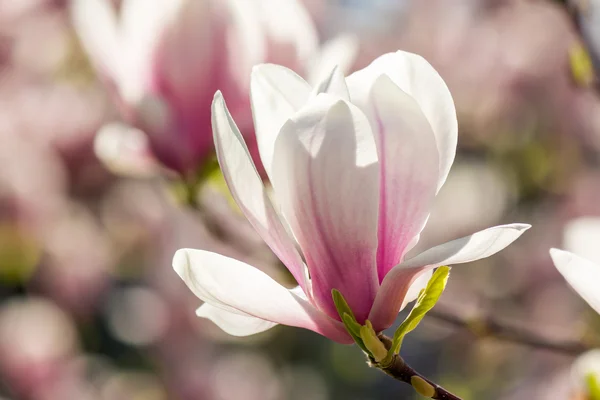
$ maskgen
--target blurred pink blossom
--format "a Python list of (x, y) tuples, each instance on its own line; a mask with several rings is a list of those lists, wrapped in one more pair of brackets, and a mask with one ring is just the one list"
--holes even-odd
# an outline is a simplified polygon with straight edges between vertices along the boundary
[(316, 51), (318, 42), (315, 29), (306, 11), (297, 0), (233, 0), (221, 1), (199, 0), (156, 0), (150, 8), (145, 0), (123, 0), (119, 11), (105, 0), (74, 0), (72, 6), (72, 15), (77, 32), (94, 65), (111, 91), (124, 118), (147, 134), (154, 155), (166, 166), (183, 174), (195, 172), (213, 151), (212, 136), (210, 132), (210, 103), (215, 90), (222, 90), (231, 99), (232, 109), (240, 121), (247, 124), (246, 132), (251, 133), (251, 113), (248, 101), (249, 73), (252, 66), (261, 62), (278, 62), (296, 69), (302, 68)]
[(75, 326), (67, 314), (51, 302), (40, 298), (31, 297), (23, 299), (15, 299), (2, 305), (0, 309), (0, 371), (10, 380), (11, 388), (21, 399), (43, 399), (45, 394), (52, 391), (62, 377), (69, 361), (78, 352), (78, 340)]

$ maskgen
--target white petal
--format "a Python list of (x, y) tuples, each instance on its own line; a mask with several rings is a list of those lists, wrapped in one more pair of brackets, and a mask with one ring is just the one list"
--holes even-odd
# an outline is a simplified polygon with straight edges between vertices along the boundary
[(303, 5), (297, 0), (228, 0), (224, 2), (233, 20), (228, 37), (228, 46), (229, 58), (234, 60), (232, 73), (242, 87), (246, 87), (247, 75), (252, 66), (266, 62), (283, 65), (298, 70), (306, 59), (311, 58), (318, 48), (318, 40), (315, 26)]
[(600, 265), (593, 263), (588, 260), (566, 251), (551, 248), (550, 253), (555, 265), (558, 270), (573, 288), (596, 312), (600, 313)]
[(410, 286), (406, 294), (402, 305), (400, 311), (409, 303), (416, 300), (420, 294), (421, 290), (425, 289), (429, 281), (433, 274), (434, 270), (435, 269), (431, 268), (420, 274), (418, 276)]
[(380, 56), (364, 69), (356, 72), (347, 78), (348, 85), (353, 103), (365, 103), (372, 83), (383, 73), (387, 74), (401, 89), (413, 97), (420, 107), (432, 126), (435, 137), (440, 159), (440, 170), (438, 184), (438, 190), (443, 184), (451, 167), (456, 153), (458, 126), (455, 107), (451, 94), (442, 78), (428, 62), (419, 55), (401, 51)]
[(388, 328), (394, 321), (399, 310), (407, 303), (406, 296), (411, 285), (422, 274), (438, 266), (469, 262), (488, 257), (503, 249), (520, 237), (531, 226), (526, 224), (510, 224), (490, 228), (476, 233), (432, 248), (394, 267), (386, 276), (382, 283), (369, 316), (376, 330), (382, 330)]
[(330, 318), (312, 306), (308, 301), (304, 300), (276, 282), (263, 272), (240, 261), (217, 254), (201, 250), (181, 249), (176, 252), (173, 261), (174, 269), (196, 296), (207, 303), (226, 311), (254, 317), (276, 323), (309, 329), (335, 340), (346, 343), (350, 341), (341, 323)]
[(284, 67), (272, 64), (262, 64), (253, 68), (252, 72), (250, 93), (254, 123), (258, 146), (262, 163), (269, 177), (272, 178), (271, 167), (275, 142), (282, 126), (292, 115), (305, 105), (311, 95), (311, 87), (299, 76), (294, 72)]
[(233, 197), (244, 214), (266, 243), (286, 266), (301, 286), (308, 291), (307, 285), (306, 268), (295, 247), (295, 243), (288, 235), (268, 196), (263, 184), (249, 154), (243, 138), (231, 117), (221, 93), (217, 91), (212, 106), (212, 125), (217, 155), (223, 174)]
[(359, 42), (356, 36), (349, 34), (342, 34), (331, 39), (322, 44), (318, 56), (311, 60), (307, 74), (307, 80), (311, 85), (315, 85), (331, 72), (336, 65), (343, 76), (347, 75), (350, 71), (350, 67), (355, 63), (359, 48)]
[(457, 264), (470, 262), (488, 257), (500, 251), (509, 245), (521, 236), (531, 226), (527, 224), (519, 224), (517, 223), (492, 227), (465, 237), (458, 239), (433, 247), (406, 261), (398, 266), (405, 268), (424, 266), (436, 266)]
[(382, 281), (389, 270), (399, 263), (406, 252), (414, 245), (427, 219), (436, 193), (439, 167), (436, 143), (431, 127), (414, 99), (401, 90), (386, 74), (377, 78), (372, 87), (368, 105), (364, 111), (371, 122), (379, 153), (380, 175), (380, 184), (377, 264), (379, 280)]
[[(209, 319), (227, 333), (234, 336), (247, 336), (266, 331), (278, 324), (266, 320), (260, 319), (238, 310), (228, 310), (206, 303), (197, 309), (196, 315), (200, 317)], [(298, 285), (297, 287), (290, 290), (294, 295), (303, 300), (308, 301), (306, 295)]]
[[(269, 41), (275, 44), (275, 48), (288, 49), (290, 48), (294, 50), (293, 57), (302, 63), (313, 57), (319, 47), (319, 42), (316, 28), (308, 12), (300, 0), (254, 0), (255, 4), (259, 5), (262, 22), (266, 29)], [(269, 54), (270, 61), (284, 65), (291, 61), (288, 54), (274, 53), (276, 54)]]
[(600, 247), (598, 244), (600, 236), (600, 217), (583, 217), (572, 220), (565, 226), (564, 233), (564, 249), (577, 255), (600, 265)]
[(108, 0), (72, 0), (70, 11), (74, 26), (80, 40), (84, 48), (95, 66), (110, 79), (116, 81), (122, 70), (121, 59), (120, 34), (117, 22), (116, 11)]
[(312, 91), (311, 96), (315, 96), (321, 93), (327, 93), (332, 95), (337, 96), (347, 101), (350, 100), (347, 86), (345, 81), (345, 77), (336, 65), (329, 73), (324, 76), (322, 80), (318, 81)]
[(228, 71), (227, 71), (238, 86), (245, 90), (249, 88), (249, 73), (254, 65), (266, 62), (267, 54), (267, 44), (265, 28), (260, 22), (260, 14), (255, 1), (239, 0), (226, 0), (222, 3), (227, 9), (225, 10), (231, 21), (231, 25), (228, 29), (227, 36), (227, 59), (232, 61)]
[(229, 334), (235, 336), (247, 336), (263, 332), (277, 325), (276, 323), (257, 318), (250, 315), (239, 312), (233, 313), (214, 306), (210, 304), (206, 303), (197, 309), (196, 314), (199, 317), (206, 318), (212, 321), (224, 331)]
[(331, 315), (337, 315), (331, 296), (331, 289), (336, 288), (345, 296), (358, 319), (365, 318), (378, 285), (375, 268), (375, 257), (377, 242), (378, 178), (377, 151), (368, 121), (358, 108), (338, 98), (325, 94), (319, 94), (311, 103), (284, 125), (276, 142), (273, 164), (273, 187), (279, 205), (301, 247), (310, 271), (314, 297), (320, 307)]
[(158, 175), (160, 168), (150, 149), (147, 136), (142, 131), (120, 123), (111, 123), (105, 125), (97, 132), (94, 142), (94, 151), (96, 155), (111, 172), (128, 176), (141, 177), (146, 177)]

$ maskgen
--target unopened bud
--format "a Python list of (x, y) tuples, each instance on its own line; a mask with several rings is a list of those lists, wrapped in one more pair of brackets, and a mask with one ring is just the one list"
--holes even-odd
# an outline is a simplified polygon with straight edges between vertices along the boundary
[(431, 398), (435, 395), (436, 391), (433, 385), (432, 385), (424, 379), (416, 375), (411, 377), (411, 384), (417, 393), (427, 398)]
[(371, 354), (376, 362), (380, 362), (386, 357), (388, 352), (384, 345), (377, 336), (373, 328), (371, 323), (367, 320), (365, 325), (361, 326), (360, 331), (360, 336), (364, 344), (367, 349)]

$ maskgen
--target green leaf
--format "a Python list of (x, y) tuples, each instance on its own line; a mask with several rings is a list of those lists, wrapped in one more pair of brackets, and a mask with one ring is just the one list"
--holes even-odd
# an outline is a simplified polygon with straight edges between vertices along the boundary
[(589, 395), (590, 400), (600, 400), (600, 380), (598, 376), (592, 373), (591, 373), (586, 376), (586, 384)]
[(342, 317), (342, 321), (345, 325), (350, 334), (354, 336), (360, 337), (360, 331), (361, 327), (356, 320), (353, 319), (349, 314), (345, 313), (344, 313)]
[(341, 293), (336, 289), (332, 289), (332, 295), (335, 306), (337, 311), (345, 327), (348, 332), (352, 337), (357, 344), (364, 352), (369, 353), (362, 340), (360, 336), (360, 325), (357, 321), (353, 313), (348, 304)]
[(402, 344), (404, 337), (410, 332), (415, 329), (426, 314), (429, 311), (434, 307), (444, 290), (449, 276), (450, 267), (442, 266), (437, 269), (429, 281), (425, 289), (421, 291), (419, 296), (413, 308), (410, 313), (395, 332), (392, 345), (389, 350), (388, 357), (392, 357), (394, 353), (398, 353)]
[(352, 319), (352, 320), (357, 321), (353, 313), (345, 299), (341, 293), (336, 289), (332, 289), (332, 295), (334, 303), (339, 315), (342, 319), (344, 313), (348, 314)]

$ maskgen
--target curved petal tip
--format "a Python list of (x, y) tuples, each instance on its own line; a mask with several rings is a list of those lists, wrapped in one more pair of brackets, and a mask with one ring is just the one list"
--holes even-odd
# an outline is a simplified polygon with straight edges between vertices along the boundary
[(172, 262), (172, 266), (177, 274), (183, 279), (190, 267), (190, 261), (188, 253), (189, 249), (180, 249), (175, 252)]

